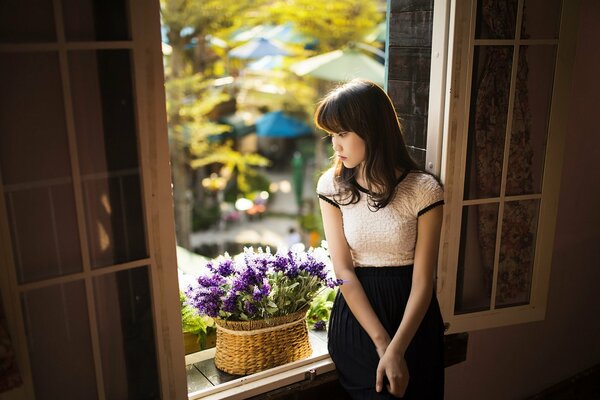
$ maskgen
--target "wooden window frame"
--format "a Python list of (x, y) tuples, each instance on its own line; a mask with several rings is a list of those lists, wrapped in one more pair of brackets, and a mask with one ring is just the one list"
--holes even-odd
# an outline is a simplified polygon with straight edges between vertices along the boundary
[[(462, 332), (536, 321), (544, 319), (546, 310), (563, 158), (575, 47), (579, 1), (563, 1), (559, 40), (474, 40), (476, 0), (465, 2), (436, 0), (434, 4), (434, 24), (433, 31), (428, 144), (428, 169), (440, 176), (445, 186), (446, 202), (438, 268), (437, 292), (448, 333)], [(461, 228), (462, 211), (463, 205), (480, 202), (463, 200), (471, 85), (472, 61), (475, 42), (482, 44), (558, 44), (546, 154), (544, 165), (542, 194), (517, 197), (541, 199), (529, 304), (477, 312), (455, 315), (455, 301)], [(444, 115), (441, 122), (435, 117)], [(520, 7), (524, 0), (519, 0)]]

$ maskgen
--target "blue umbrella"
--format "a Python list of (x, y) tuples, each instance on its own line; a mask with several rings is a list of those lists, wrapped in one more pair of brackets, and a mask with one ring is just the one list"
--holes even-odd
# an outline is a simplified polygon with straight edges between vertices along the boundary
[(274, 111), (276, 112), (265, 113), (260, 119), (256, 121), (256, 131), (258, 136), (267, 137), (288, 138), (292, 138), (311, 134), (311, 129), (309, 125), (303, 122), (285, 114), (281, 111)]
[(289, 55), (288, 51), (280, 45), (265, 38), (258, 38), (250, 41), (243, 45), (236, 47), (229, 52), (229, 56), (233, 58), (246, 59), (256, 59), (264, 57), (264, 56)]
[(266, 56), (259, 59), (248, 64), (246, 68), (253, 71), (264, 71), (273, 70), (279, 68), (283, 66), (283, 56)]

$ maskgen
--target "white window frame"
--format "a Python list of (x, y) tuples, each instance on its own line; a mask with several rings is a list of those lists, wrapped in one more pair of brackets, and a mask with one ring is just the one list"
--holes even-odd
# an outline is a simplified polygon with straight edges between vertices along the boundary
[[(532, 40), (528, 42), (554, 42), (558, 44), (557, 58), (549, 122), (548, 138), (544, 168), (542, 193), (533, 197), (541, 200), (532, 277), (530, 302), (526, 305), (496, 309), (492, 305), (490, 310), (456, 315), (454, 311), (463, 204), (463, 197), (471, 87), (472, 60), (474, 47), (475, 9), (477, 1), (437, 0), (434, 5), (430, 94), (426, 169), (439, 175), (445, 187), (445, 208), (437, 276), (437, 292), (448, 333), (462, 332), (541, 320), (545, 318), (562, 166), (576, 37), (576, 24), (578, 13), (579, 1), (563, 0), (559, 40)], [(498, 275), (496, 265), (493, 275)], [(524, 0), (519, 0), (520, 7)]]

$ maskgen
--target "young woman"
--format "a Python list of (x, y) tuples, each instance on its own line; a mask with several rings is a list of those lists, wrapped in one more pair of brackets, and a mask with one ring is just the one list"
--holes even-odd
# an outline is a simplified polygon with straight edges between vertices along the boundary
[(330, 135), (335, 153), (335, 165), (320, 177), (317, 186), (325, 233), (336, 276), (344, 281), (333, 307), (329, 329), (329, 352), (336, 366), (341, 384), (353, 399), (390, 399), (398, 397), (423, 400), (443, 398), (444, 375), (443, 362), (443, 323), (435, 294), (434, 279), (442, 220), (443, 192), (437, 180), (431, 175), (419, 170), (407, 151), (395, 110), (387, 94), (373, 82), (354, 80), (329, 93), (319, 104), (315, 114), (316, 125)]

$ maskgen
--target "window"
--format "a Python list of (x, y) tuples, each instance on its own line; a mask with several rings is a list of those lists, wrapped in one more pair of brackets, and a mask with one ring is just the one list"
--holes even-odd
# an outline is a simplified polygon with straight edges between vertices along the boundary
[[(149, 28), (158, 30), (158, 9), (138, 2), (118, 1), (100, 4), (90, 1), (59, 1), (7, 2), (0, 6), (0, 88), (5, 98), (0, 109), (0, 289), (23, 385), (1, 396), (11, 398), (64, 398), (66, 393), (75, 398), (181, 398), (185, 396), (184, 367), (173, 360), (182, 360), (181, 345), (169, 330), (179, 326), (177, 315), (166, 310), (177, 307), (176, 276), (168, 267), (174, 263), (175, 253), (168, 160), (159, 153), (166, 144), (162, 87), (160, 42), (149, 34)], [(182, 385), (176, 387), (177, 373)]]
[[(502, 6), (483, 0), (474, 0), (467, 3), (435, 2), (429, 113), (429, 136), (427, 142), (427, 167), (439, 173), (445, 185), (446, 207), (438, 273), (438, 295), (451, 333), (544, 319), (548, 286), (565, 129), (564, 125), (571, 59), (574, 48), (572, 22), (574, 11), (570, 2), (521, 0), (502, 2)], [(430, 135), (441, 130), (443, 135)]]

